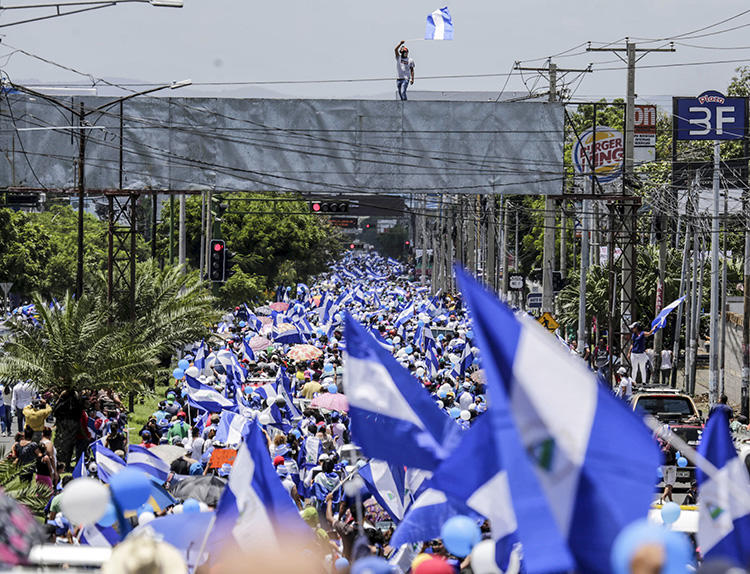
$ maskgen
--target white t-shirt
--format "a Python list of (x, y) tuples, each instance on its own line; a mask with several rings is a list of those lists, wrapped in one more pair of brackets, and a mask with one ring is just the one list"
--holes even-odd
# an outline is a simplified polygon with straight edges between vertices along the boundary
[(399, 56), (396, 60), (398, 79), (410, 79), (411, 75), (411, 70), (415, 67), (413, 59), (409, 58), (403, 58)]
[(661, 370), (665, 370), (672, 369), (672, 352), (666, 349), (661, 351)]
[(632, 379), (625, 375), (623, 375), (620, 380), (617, 395), (618, 397), (623, 398), (629, 399), (632, 395)]

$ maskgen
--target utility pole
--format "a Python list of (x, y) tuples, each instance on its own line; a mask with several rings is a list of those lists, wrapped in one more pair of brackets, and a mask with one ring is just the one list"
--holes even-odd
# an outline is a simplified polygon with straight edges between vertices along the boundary
[[(660, 207), (655, 222), (657, 235), (657, 239), (659, 243), (658, 262), (658, 272), (656, 298), (654, 312), (654, 316), (657, 316), (661, 311), (664, 305), (665, 279), (667, 255), (667, 233), (666, 216), (667, 210), (664, 204), (666, 196), (663, 188), (660, 192)], [(654, 377), (658, 380), (660, 374), (661, 364), (661, 354), (663, 343), (664, 329), (659, 329), (654, 336)]]
[[(544, 217), (542, 276), (543, 293), (542, 304), (542, 312), (554, 312), (553, 272), (555, 264), (556, 214), (556, 202), (550, 195), (545, 196)], [(558, 73), (566, 73), (573, 72), (586, 73), (592, 71), (591, 66), (585, 69), (561, 69), (549, 59), (547, 68), (529, 68), (516, 65), (514, 70), (538, 72), (542, 74), (547, 73), (549, 85), (548, 102), (553, 103), (558, 101), (557, 86)]]
[(178, 263), (182, 268), (182, 272), (183, 274), (187, 272), (186, 265), (186, 220), (185, 222), (186, 214), (186, 197), (183, 192), (179, 197), (179, 215), (178, 232), (179, 236), (178, 243)]
[(565, 208), (565, 201), (564, 199), (560, 201), (560, 228), (560, 272), (563, 279), (567, 278), (567, 216)]
[(725, 366), (726, 344), (726, 308), (727, 286), (727, 228), (728, 206), (728, 189), (724, 189), (724, 196), (723, 214), (724, 226), (724, 234), (722, 240), (722, 245), (723, 261), (722, 265), (720, 317), (721, 325), (721, 345), (719, 349), (719, 396), (725, 394)]
[(503, 195), (500, 195), (500, 200), (502, 212), (502, 230), (500, 248), (500, 259), (502, 272), (501, 283), (501, 290), (503, 302), (506, 300), (508, 288), (508, 275), (509, 277), (507, 250), (508, 211), (507, 201)]
[[(488, 204), (487, 209), (488, 218), (486, 240), (487, 247), (486, 252), (486, 262), (485, 266), (486, 276), (486, 284), (493, 292), (497, 292), (497, 268), (496, 264), (497, 260), (496, 243), (497, 245), (496, 234), (496, 216), (495, 212), (496, 198), (493, 192), (487, 198)], [(501, 218), (502, 216), (502, 204), (501, 206)], [(502, 233), (505, 232), (503, 227)]]
[(84, 252), (84, 211), (85, 189), (85, 154), (86, 140), (85, 133), (83, 128), (85, 119), (84, 106), (81, 101), (78, 117), (79, 132), (78, 182), (78, 203), (77, 234), (77, 263), (76, 286), (76, 297), (79, 301), (83, 294)]
[(421, 243), (422, 250), (421, 271), (420, 282), (421, 286), (426, 286), (427, 254), (427, 195), (423, 193), (422, 202), (421, 230), (422, 232)]
[[(595, 52), (612, 52), (627, 64), (626, 106), (623, 177), (625, 182), (634, 180), (634, 151), (635, 97), (635, 70), (637, 61), (647, 54), (653, 52), (675, 52), (673, 43), (667, 48), (637, 48), (636, 44), (625, 38), (625, 47), (592, 48), (590, 41), (586, 51)], [(636, 320), (634, 272), (635, 274), (635, 246), (632, 241), (627, 241), (623, 250), (622, 263), (622, 284), (620, 300), (621, 305), (620, 309), (622, 321), (626, 325)], [(634, 236), (636, 221), (636, 206), (627, 202), (623, 208), (624, 230), (630, 237)], [(621, 346), (623, 358), (627, 347), (626, 340), (621, 340)], [(610, 345), (614, 342), (610, 334)], [(625, 52), (625, 60), (620, 54)], [(637, 53), (643, 54), (637, 59)], [(627, 194), (627, 185), (623, 188)]]
[[(670, 376), (670, 387), (676, 388), (676, 381), (680, 344), (681, 323), (683, 315), (683, 309), (679, 309), (676, 315), (673, 346), (672, 369)], [(685, 229), (684, 246), (681, 267), (679, 298), (685, 294), (687, 284), (688, 264), (688, 259), (690, 243), (690, 224), (688, 218), (685, 218)], [(685, 307), (685, 315), (690, 316), (686, 311), (689, 307), (690, 298), (686, 297), (683, 307)]]
[(719, 344), (719, 327), (718, 323), (719, 313), (719, 291), (720, 285), (719, 252), (720, 230), (719, 226), (720, 178), (720, 143), (717, 139), (714, 143), (713, 189), (713, 203), (711, 231), (711, 275), (710, 298), (710, 325), (709, 330), (710, 334), (709, 375), (709, 403), (711, 407), (718, 402), (718, 384), (719, 358), (718, 354)]

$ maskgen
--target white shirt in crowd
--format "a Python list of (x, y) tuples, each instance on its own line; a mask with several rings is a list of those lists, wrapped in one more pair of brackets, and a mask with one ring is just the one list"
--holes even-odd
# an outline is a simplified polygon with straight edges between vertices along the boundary
[(13, 387), (11, 399), (11, 409), (22, 409), (32, 403), (35, 397), (35, 391), (29, 382), (20, 382)]
[(622, 375), (619, 384), (617, 395), (619, 398), (623, 398), (630, 399), (632, 395), (632, 379), (626, 375)]
[(667, 370), (672, 369), (672, 351), (665, 349), (661, 351), (661, 367), (660, 365), (661, 370)]
[(414, 67), (414, 60), (410, 58), (403, 58), (399, 56), (396, 58), (398, 79), (411, 79), (411, 71)]

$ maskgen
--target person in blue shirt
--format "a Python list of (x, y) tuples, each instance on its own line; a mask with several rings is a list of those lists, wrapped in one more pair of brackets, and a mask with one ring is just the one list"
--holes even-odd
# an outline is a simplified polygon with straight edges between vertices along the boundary
[(631, 362), (631, 370), (633, 381), (637, 383), (647, 383), (647, 366), (649, 362), (648, 356), (645, 352), (646, 348), (646, 337), (651, 336), (654, 331), (643, 332), (641, 325), (637, 322), (633, 322), (629, 327), (631, 331), (631, 345), (629, 357)]
[(708, 417), (710, 418), (715, 412), (720, 411), (725, 411), (728, 421), (730, 421), (734, 415), (733, 410), (728, 404), (728, 399), (727, 395), (723, 394), (720, 398), (718, 403), (717, 403), (710, 409)]

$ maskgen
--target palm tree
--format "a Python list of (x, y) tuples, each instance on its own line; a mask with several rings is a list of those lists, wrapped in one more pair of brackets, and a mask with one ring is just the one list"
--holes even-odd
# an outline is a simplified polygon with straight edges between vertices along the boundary
[(98, 305), (96, 299), (86, 294), (77, 301), (68, 292), (60, 305), (51, 307), (37, 295), (33, 298), (40, 325), (36, 326), (19, 319), (5, 322), (9, 332), (3, 345), (4, 353), (0, 358), (0, 381), (13, 383), (19, 380), (30, 380), (36, 388), (45, 391), (116, 389), (121, 390), (137, 390), (143, 388), (140, 381), (148, 379), (158, 364), (159, 345), (144, 344), (135, 327), (127, 324), (120, 325), (110, 324), (107, 319), (107, 309)]
[(15, 461), (5, 458), (3, 451), (0, 463), (0, 485), (6, 494), (27, 507), (33, 515), (42, 517), (47, 503), (54, 492), (48, 486), (34, 481), (25, 481), (20, 477), (26, 471), (33, 473), (34, 462), (30, 464), (25, 468), (19, 468)]

